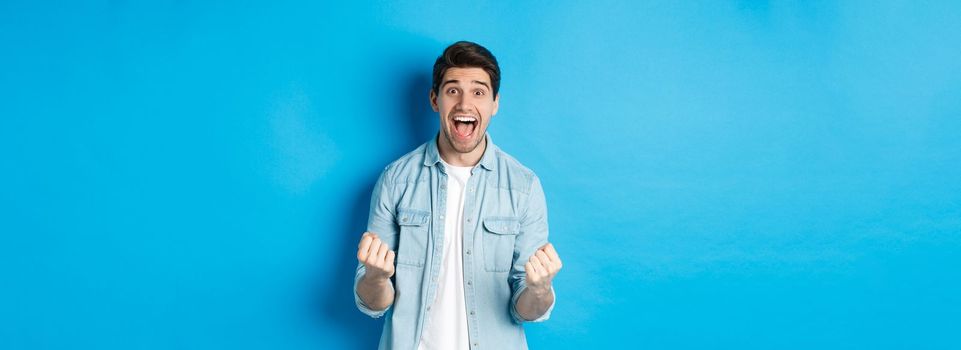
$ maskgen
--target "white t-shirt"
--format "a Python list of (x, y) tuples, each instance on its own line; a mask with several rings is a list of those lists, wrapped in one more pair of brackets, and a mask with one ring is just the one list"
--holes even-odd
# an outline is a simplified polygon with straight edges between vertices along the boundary
[(458, 167), (443, 162), (448, 176), (444, 236), (443, 256), (438, 279), (435, 299), (431, 304), (417, 350), (446, 349), (456, 349), (469, 350), (469, 338), (463, 276), (463, 229), (464, 195), (472, 167)]

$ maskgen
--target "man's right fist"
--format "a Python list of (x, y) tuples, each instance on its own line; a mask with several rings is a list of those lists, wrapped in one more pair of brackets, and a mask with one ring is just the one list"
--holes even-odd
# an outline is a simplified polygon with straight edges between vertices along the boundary
[(365, 265), (366, 269), (366, 273), (365, 278), (371, 278), (374, 280), (386, 280), (393, 276), (395, 269), (394, 264), (395, 256), (395, 252), (390, 249), (387, 244), (380, 240), (376, 233), (369, 232), (365, 232), (362, 237), (358, 247), (357, 257), (359, 262)]

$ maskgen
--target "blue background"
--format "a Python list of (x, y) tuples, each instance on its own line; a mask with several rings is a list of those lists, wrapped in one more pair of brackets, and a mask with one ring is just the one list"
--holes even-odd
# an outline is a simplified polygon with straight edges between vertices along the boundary
[(387, 2), (337, 6), (305, 1), (281, 4), (96, 1), (84, 4), (0, 1), (0, 349), (373, 349), (383, 324), (356, 311), (351, 294), (356, 242), (364, 228), (371, 187), (383, 166), (433, 136), (438, 123), (427, 102), (432, 62), (446, 45), (463, 38), (483, 43), (499, 57), (503, 72), (501, 109), (489, 129), (496, 143), (540, 174), (549, 201), (551, 236), (566, 264), (556, 281), (558, 302), (550, 322), (526, 326), (533, 348), (792, 349), (961, 348), (961, 2), (860, 2), (545, 2), (411, 5)]

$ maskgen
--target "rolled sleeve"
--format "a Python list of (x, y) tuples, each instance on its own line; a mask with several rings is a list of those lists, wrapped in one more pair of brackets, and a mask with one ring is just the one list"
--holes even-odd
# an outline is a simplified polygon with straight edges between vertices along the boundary
[(545, 321), (549, 319), (552, 311), (556, 303), (557, 297), (553, 287), (551, 287), (551, 293), (554, 294), (554, 300), (545, 313), (536, 319), (532, 320), (526, 320), (516, 311), (516, 307), (517, 301), (522, 293), (526, 290), (526, 283), (522, 280), (519, 284), (518, 288), (519, 292), (515, 293), (512, 295), (510, 311), (511, 315), (515, 322), (519, 324), (525, 322), (540, 322)]
[(515, 242), (514, 259), (509, 278), (512, 291), (510, 306), (510, 312), (514, 321), (518, 323), (527, 322), (540, 322), (548, 319), (556, 301), (556, 293), (554, 302), (545, 314), (534, 320), (526, 320), (517, 313), (516, 308), (517, 301), (526, 288), (526, 274), (525, 265), (532, 255), (541, 247), (548, 242), (548, 227), (546, 201), (539, 179), (532, 174), (527, 208), (521, 216), (521, 233)]
[[(369, 232), (376, 233), (381, 240), (388, 245), (389, 248), (396, 251), (397, 247), (397, 230), (394, 223), (394, 209), (389, 197), (390, 191), (388, 180), (388, 170), (386, 169), (381, 174), (374, 187), (372, 193), (367, 230)], [(355, 302), (358, 309), (363, 313), (371, 317), (376, 318), (382, 317), (392, 306), (392, 304), (383, 310), (372, 310), (360, 297), (357, 293), (357, 288), (360, 281), (366, 273), (366, 268), (362, 263), (358, 263), (356, 270), (353, 287)], [(390, 288), (394, 288), (393, 283), (390, 283)]]
[[(387, 307), (383, 310), (374, 310), (369, 307), (360, 297), (357, 293), (357, 286), (361, 279), (364, 275), (366, 271), (366, 267), (362, 264), (358, 264), (354, 281), (353, 287), (354, 293), (355, 303), (358, 309), (363, 313), (373, 318), (380, 318), (390, 309), (392, 305)], [(392, 289), (394, 288), (392, 282), (390, 285)]]

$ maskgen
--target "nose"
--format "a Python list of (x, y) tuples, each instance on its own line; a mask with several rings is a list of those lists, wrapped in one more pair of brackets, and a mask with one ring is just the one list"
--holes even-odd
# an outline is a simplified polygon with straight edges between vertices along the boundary
[(466, 98), (465, 98), (461, 96), (457, 96), (457, 101), (454, 107), (456, 112), (470, 112), (473, 110), (472, 109)]

